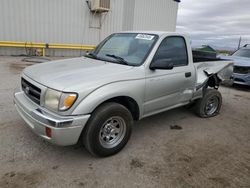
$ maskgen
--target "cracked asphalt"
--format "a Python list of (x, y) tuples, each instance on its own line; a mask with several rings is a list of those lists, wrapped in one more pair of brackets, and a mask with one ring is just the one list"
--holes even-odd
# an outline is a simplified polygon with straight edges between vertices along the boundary
[[(223, 106), (219, 116), (208, 119), (202, 119), (196, 116), (190, 109), (182, 107), (150, 117), (134, 124), (132, 136), (126, 147), (121, 152), (114, 156), (106, 158), (95, 158), (88, 154), (82, 146), (58, 147), (44, 141), (33, 133), (25, 124), (16, 111), (13, 104), (13, 92), (20, 82), (20, 74), (23, 68), (32, 64), (20, 61), (24, 57), (14, 57), (0, 56), (0, 174), (0, 188), (13, 187), (21, 188), (38, 187), (124, 187), (128, 188), (135, 187), (182, 187), (186, 188), (193, 187), (221, 187), (250, 188), (250, 88), (244, 87), (220, 87), (223, 98)], [(179, 129), (170, 129), (177, 126)]]

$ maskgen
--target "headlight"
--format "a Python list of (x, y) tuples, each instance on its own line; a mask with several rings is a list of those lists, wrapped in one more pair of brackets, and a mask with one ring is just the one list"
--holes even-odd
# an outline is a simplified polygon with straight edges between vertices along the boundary
[(46, 108), (56, 111), (63, 111), (67, 110), (73, 105), (77, 98), (77, 94), (75, 93), (65, 93), (50, 89), (47, 89), (47, 90), (45, 94), (45, 101), (44, 103)]
[(59, 103), (61, 95), (61, 92), (55, 91), (57, 90), (47, 89), (45, 96), (45, 103), (44, 101), (45, 107), (46, 107), (53, 110), (58, 110)]

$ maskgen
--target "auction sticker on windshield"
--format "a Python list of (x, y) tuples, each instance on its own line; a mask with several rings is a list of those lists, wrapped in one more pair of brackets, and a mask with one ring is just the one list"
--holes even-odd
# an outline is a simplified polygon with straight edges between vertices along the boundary
[(152, 40), (154, 37), (154, 35), (142, 34), (138, 34), (136, 37), (136, 39), (150, 40)]

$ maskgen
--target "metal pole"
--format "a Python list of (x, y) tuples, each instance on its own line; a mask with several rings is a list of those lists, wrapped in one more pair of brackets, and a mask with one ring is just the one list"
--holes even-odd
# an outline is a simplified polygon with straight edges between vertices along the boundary
[(241, 43), (241, 39), (242, 41), (241, 35), (239, 41), (238, 45), (238, 49), (240, 49)]

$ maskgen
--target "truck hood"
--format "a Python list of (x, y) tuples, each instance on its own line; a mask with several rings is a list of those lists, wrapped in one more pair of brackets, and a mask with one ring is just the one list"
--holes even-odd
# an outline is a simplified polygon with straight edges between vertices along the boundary
[(243, 57), (237, 56), (221, 56), (222, 59), (232, 60), (234, 61), (234, 65), (237, 66), (244, 66), (242, 67), (246, 66), (249, 67), (250, 65), (250, 58)]
[(132, 74), (129, 72), (133, 71), (134, 67), (118, 64), (101, 61), (88, 58), (84, 57), (79, 57), (81, 58), (68, 59), (48, 62), (35, 65), (26, 68), (23, 73), (24, 74), (33, 80), (47, 87), (55, 89), (61, 91), (67, 91), (71, 92), (76, 91), (82, 88), (82, 87), (87, 89), (93, 88), (93, 89), (109, 83), (117, 81), (122, 80), (134, 79), (138, 77), (138, 73), (136, 74)]

